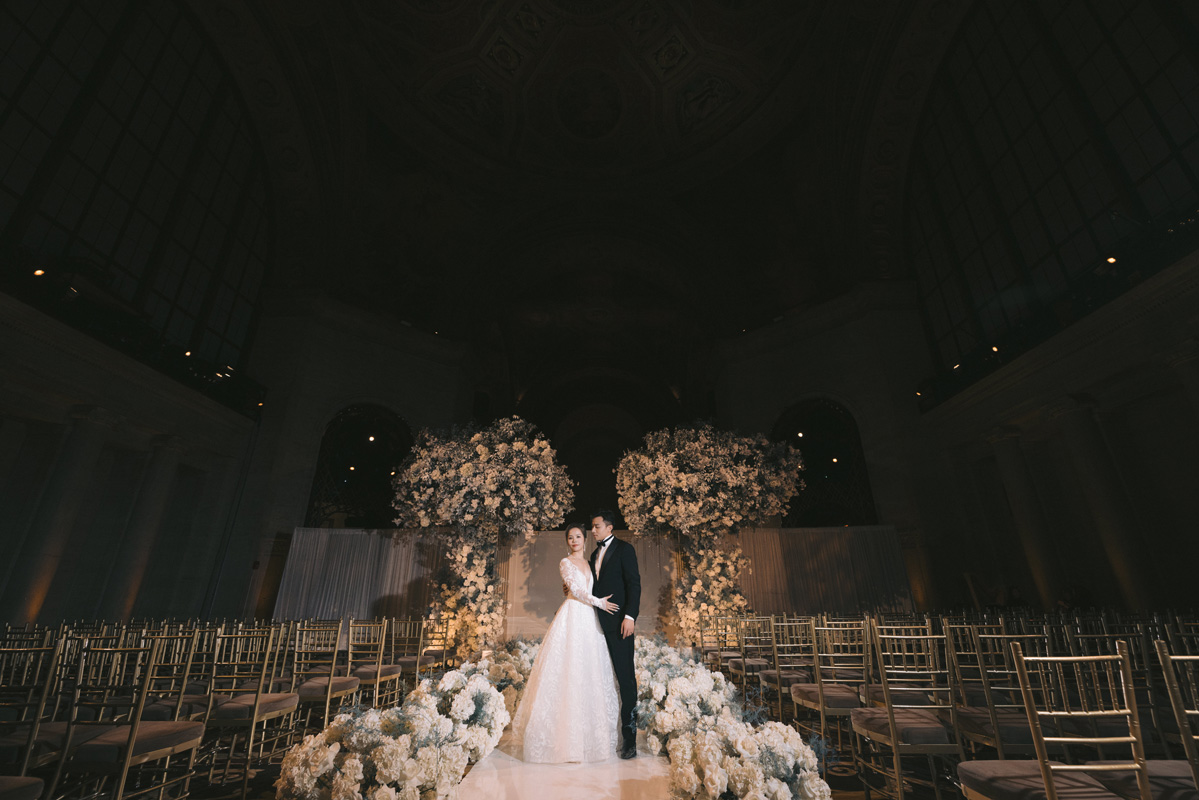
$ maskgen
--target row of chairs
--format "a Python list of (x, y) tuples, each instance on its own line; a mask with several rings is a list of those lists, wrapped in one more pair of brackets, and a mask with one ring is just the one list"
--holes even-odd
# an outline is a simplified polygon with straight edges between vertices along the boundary
[(239, 777), (244, 798), (253, 768), (276, 757), (306, 731), (320, 730), (344, 705), (391, 707), (401, 702), (405, 680), (418, 680), (423, 673), (451, 666), (444, 626), (428, 620), (309, 620), (266, 623), (124, 624), (89, 623), (75, 627), (8, 627), (0, 636), (0, 777), (0, 790), (30, 793), (33, 782), (9, 778), (39, 778), (37, 797), (58, 798), (103, 793), (117, 799), (155, 793), (160, 797), (186, 798), (193, 776), (206, 770), (209, 782), (225, 784)]
[[(1025, 616), (987, 619), (978, 617), (851, 617), (742, 616), (704, 619), (698, 653), (714, 669), (724, 670), (748, 695), (766, 697), (773, 715), (849, 755), (867, 790), (902, 799), (911, 791), (929, 789), (938, 796), (955, 785), (954, 764), (1038, 758), (1048, 752), (1074, 770), (1086, 765), (1088, 746), (1100, 760), (1115, 746), (1136, 740), (1161, 759), (1154, 768), (1187, 772), (1187, 780), (1197, 780), (1192, 723), (1196, 700), (1195, 659), (1199, 658), (1199, 624), (1184, 618), (1117, 619), (1109, 615), (1080, 615), (1068, 619)], [(1061, 725), (1041, 724), (1041, 747), (1031, 721), (1034, 707), (1052, 710)], [(1135, 734), (1127, 730), (1129, 719), (1117, 701), (1125, 690), (1135, 713)], [(1108, 771), (1127, 779), (1131, 772), (1111, 766)], [(1020, 684), (1022, 668), (1029, 686)]]

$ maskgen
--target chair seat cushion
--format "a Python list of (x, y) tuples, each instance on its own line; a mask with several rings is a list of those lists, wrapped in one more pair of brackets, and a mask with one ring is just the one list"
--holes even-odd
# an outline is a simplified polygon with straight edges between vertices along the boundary
[(806, 683), (811, 680), (810, 675), (804, 671), (767, 669), (769, 670), (762, 670), (759, 674), (759, 678), (762, 684), (770, 686), (779, 686), (788, 687), (793, 684), (800, 683)]
[[(854, 688), (839, 684), (825, 684), (824, 689), (824, 703), (826, 708), (834, 708), (847, 709), (860, 707), (861, 703), (859, 696)], [(790, 690), (794, 702), (805, 707), (819, 710), (820, 706), (820, 696), (818, 684), (799, 683), (791, 685)]]
[[(996, 712), (1000, 740), (1006, 745), (1033, 745), (1032, 733), (1025, 711), (1006, 708), (997, 708)], [(997, 737), (987, 708), (959, 708), (956, 713), (957, 723), (962, 733), (966, 736), (994, 741)], [(951, 717), (949, 708), (942, 707), (937, 709), (937, 716), (944, 725), (951, 725)]]
[[(188, 749), (199, 745), (204, 733), (204, 723), (197, 722), (143, 721), (139, 725), (132, 747), (133, 758), (160, 751)], [(101, 725), (92, 727), (100, 729), (100, 733), (77, 747), (72, 743), (71, 760), (76, 762), (95, 763), (113, 763), (121, 760), (129, 743), (130, 725)]]
[[(35, 740), (32, 745), (31, 758), (35, 764), (40, 758), (61, 752), (64, 746), (67, 728), (67, 722), (46, 722), (39, 726)], [(30, 729), (26, 726), (6, 731), (0, 738), (0, 764), (16, 763), (20, 759), (29, 737)], [(76, 731), (72, 742), (78, 743), (102, 732), (100, 729), (89, 726)]]
[(30, 777), (0, 776), (0, 800), (38, 800), (43, 790), (43, 782), (42, 778)]
[[(210, 720), (248, 720), (254, 711), (255, 693), (232, 696), (218, 696), (212, 710)], [(261, 695), (259, 699), (258, 718), (276, 716), (296, 708), (299, 703), (299, 695), (295, 693), (274, 693)]]
[[(1153, 800), (1196, 800), (1199, 796), (1189, 762), (1184, 760), (1147, 760), (1149, 782)], [(1139, 791), (1135, 771), (1123, 771), (1101, 772), (1093, 773), (1093, 777), (1110, 790), (1126, 798), (1139, 798)], [(1087, 762), (1101, 764), (1111, 762)]]
[[(308, 679), (298, 687), (297, 692), (301, 702), (321, 702), (328, 696), (330, 679), (326, 677)], [(333, 677), (332, 682), (331, 696), (339, 696), (353, 692), (360, 686), (360, 680), (355, 677)]]
[(768, 660), (759, 658), (733, 658), (728, 661), (728, 666), (731, 672), (750, 674), (757, 674), (769, 666)]
[[(963, 786), (991, 800), (1046, 800), (1046, 791), (1038, 762), (1034, 760), (976, 760), (961, 763), (958, 767), (958, 776)], [(1111, 792), (1091, 776), (1078, 772), (1059, 772), (1054, 774), (1054, 786), (1059, 800), (1119, 800), (1119, 796)]]
[(354, 670), (353, 677), (358, 678), (361, 682), (368, 683), (372, 683), (397, 677), (401, 674), (402, 669), (401, 665), (386, 664), (379, 667), (374, 665), (364, 666)]
[[(917, 745), (933, 745), (948, 744), (953, 740), (950, 732), (931, 710), (896, 708), (894, 712), (896, 731), (900, 744)], [(889, 740), (891, 736), (886, 708), (859, 708), (851, 711), (851, 718), (853, 729), (865, 735)]]
[[(418, 656), (413, 655), (409, 656), (400, 656), (395, 658), (395, 665), (399, 666), (404, 669), (413, 669), (417, 666), (418, 660)], [(419, 665), (424, 666), (433, 664), (436, 660), (433, 656), (425, 654), (419, 657)]]

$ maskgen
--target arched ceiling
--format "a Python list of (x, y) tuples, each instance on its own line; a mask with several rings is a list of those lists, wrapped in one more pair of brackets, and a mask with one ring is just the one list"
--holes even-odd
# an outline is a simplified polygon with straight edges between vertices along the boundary
[(896, 242), (906, 153), (927, 82), (968, 1), (812, 0), (464, 0), (263, 0), (254, 4), (193, 1), (235, 70), (279, 173), (279, 208), (289, 209), (283, 283), (331, 294), (431, 331), (476, 342), (482, 379), (506, 399), (495, 411), (511, 410), (522, 392), (558, 385), (566, 356), (601, 374), (619, 364), (633, 386), (655, 374), (658, 388), (681, 396), (684, 413), (704, 413), (704, 358), (715, 340), (812, 307), (850, 288), (856, 280), (902, 276)]

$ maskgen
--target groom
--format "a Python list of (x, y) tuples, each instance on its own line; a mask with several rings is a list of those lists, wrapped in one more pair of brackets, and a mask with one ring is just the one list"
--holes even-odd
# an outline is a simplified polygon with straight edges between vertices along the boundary
[(591, 530), (598, 546), (589, 559), (594, 579), (592, 594), (598, 597), (611, 596), (610, 600), (620, 606), (617, 614), (597, 613), (618, 683), (621, 704), (620, 715), (622, 745), (619, 754), (622, 759), (634, 758), (636, 754), (636, 728), (632, 717), (637, 700), (637, 692), (634, 668), (634, 624), (639, 612), (640, 578), (635, 550), (631, 544), (613, 537), (614, 515), (607, 511), (599, 511), (591, 519)]

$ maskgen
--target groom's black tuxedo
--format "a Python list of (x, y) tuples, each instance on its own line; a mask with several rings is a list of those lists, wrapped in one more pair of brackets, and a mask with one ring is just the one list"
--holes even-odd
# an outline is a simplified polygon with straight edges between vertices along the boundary
[(637, 692), (634, 665), (634, 636), (622, 638), (620, 628), (626, 615), (636, 620), (639, 613), (640, 591), (640, 578), (635, 550), (630, 543), (613, 538), (601, 563), (598, 576), (595, 570), (599, 547), (592, 552), (590, 561), (594, 582), (591, 592), (596, 598), (611, 595), (610, 600), (619, 606), (618, 611), (612, 614), (597, 609), (597, 614), (604, 634), (618, 684), (621, 702), (621, 730), (624, 747), (635, 747), (636, 735), (633, 713), (637, 700)]

